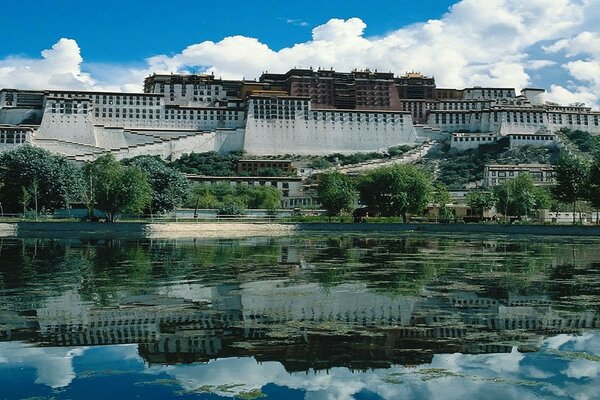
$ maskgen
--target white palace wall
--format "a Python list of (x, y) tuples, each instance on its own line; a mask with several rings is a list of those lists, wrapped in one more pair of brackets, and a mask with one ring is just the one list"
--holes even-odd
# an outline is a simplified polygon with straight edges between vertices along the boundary
[(418, 141), (410, 112), (337, 110), (311, 110), (307, 100), (300, 98), (253, 98), (249, 102), (245, 136), (243, 147), (245, 151), (257, 155), (282, 154), (322, 154), (379, 151), (394, 146), (414, 143)]

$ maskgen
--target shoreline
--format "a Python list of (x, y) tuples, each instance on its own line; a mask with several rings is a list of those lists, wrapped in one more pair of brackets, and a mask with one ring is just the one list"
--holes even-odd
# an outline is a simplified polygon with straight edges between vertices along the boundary
[(185, 222), (153, 223), (131, 222), (102, 223), (96, 222), (32, 222), (0, 223), (0, 237), (40, 238), (75, 238), (79, 237), (96, 238), (185, 238), (232, 238), (256, 236), (283, 236), (306, 232), (323, 233), (362, 233), (404, 233), (408, 232), (421, 233), (517, 235), (586, 237), (600, 237), (600, 226), (556, 225), (517, 225), (481, 224), (373, 223), (280, 223), (258, 222)]

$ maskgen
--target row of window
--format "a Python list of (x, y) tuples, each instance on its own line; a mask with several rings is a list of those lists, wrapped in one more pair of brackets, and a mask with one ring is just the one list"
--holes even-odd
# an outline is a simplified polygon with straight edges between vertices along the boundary
[[(530, 174), (537, 181), (542, 181), (544, 177), (544, 173), (540, 171), (490, 171), (490, 175), (493, 177), (511, 177), (518, 176), (520, 172), (526, 172)], [(546, 171), (545, 175), (547, 179), (554, 177), (554, 171)]]
[(551, 135), (510, 135), (510, 138), (514, 140), (534, 140), (538, 141), (541, 140), (545, 141), (554, 140), (555, 137)]
[[(404, 122), (404, 115), (384, 114), (338, 113), (312, 112), (312, 119), (316, 121), (328, 121), (332, 122), (336, 121), (341, 122), (375, 122), (396, 122), (400, 123)], [(294, 119), (296, 116), (286, 113), (264, 113), (255, 111), (253, 115), (255, 119)], [(306, 115), (302, 114), (298, 115), (307, 120), (310, 118)]]
[(456, 142), (467, 142), (471, 141), (472, 142), (491, 141), (495, 141), (497, 137), (453, 137), (453, 141)]
[(10, 132), (11, 133), (5, 132), (1, 132), (0, 135), (0, 144), (20, 144), (25, 143), (26, 139), (26, 133)]

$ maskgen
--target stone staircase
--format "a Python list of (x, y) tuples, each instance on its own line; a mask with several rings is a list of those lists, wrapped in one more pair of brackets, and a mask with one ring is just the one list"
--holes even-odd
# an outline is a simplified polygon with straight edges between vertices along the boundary
[(429, 140), (399, 156), (388, 158), (371, 160), (361, 163), (334, 167), (322, 170), (317, 170), (312, 173), (319, 173), (336, 171), (344, 174), (355, 175), (366, 172), (373, 169), (384, 166), (388, 166), (398, 164), (408, 164), (416, 162), (423, 157), (432, 149), (440, 143), (434, 140)]
[(34, 139), (35, 145), (49, 150), (55, 153), (60, 154), (71, 160), (78, 162), (92, 161), (102, 155), (107, 154), (113, 154), (117, 159), (126, 158), (132, 153), (144, 153), (153, 154), (153, 148), (157, 150), (166, 144), (178, 142), (188, 138), (205, 135), (211, 132), (190, 132), (176, 131), (167, 137), (152, 133), (148, 133), (136, 130), (126, 129), (123, 131), (127, 144), (122, 146), (107, 148), (81, 143), (59, 139)]

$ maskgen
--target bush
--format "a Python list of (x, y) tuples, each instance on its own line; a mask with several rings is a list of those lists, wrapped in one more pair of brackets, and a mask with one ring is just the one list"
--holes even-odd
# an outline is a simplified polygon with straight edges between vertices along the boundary
[(231, 203), (220, 207), (217, 211), (217, 216), (221, 218), (233, 218), (235, 217), (244, 215), (244, 211), (239, 205), (234, 203)]

